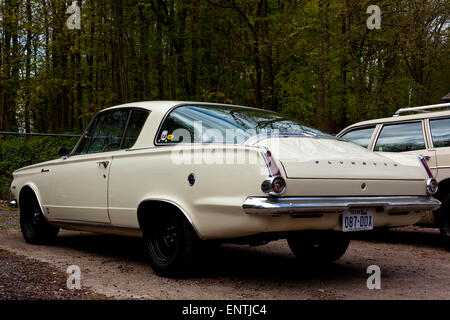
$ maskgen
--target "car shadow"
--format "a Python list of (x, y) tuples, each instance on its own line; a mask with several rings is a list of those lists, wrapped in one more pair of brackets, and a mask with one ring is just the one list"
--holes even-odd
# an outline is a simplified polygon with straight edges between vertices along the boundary
[(395, 229), (368, 232), (358, 232), (351, 234), (351, 238), (354, 239), (373, 242), (381, 242), (393, 244), (401, 244), (414, 245), (445, 249), (449, 250), (450, 249), (447, 245), (443, 236), (439, 233), (438, 229), (428, 228), (420, 228), (420, 231), (400, 228)]
[[(199, 279), (212, 279), (229, 278), (245, 280), (251, 279), (256, 280), (261, 279), (280, 282), (287, 282), (295, 280), (304, 281), (324, 281), (333, 279), (343, 281), (350, 278), (354, 278), (356, 273), (365, 276), (365, 269), (360, 268), (357, 263), (344, 262), (340, 260), (339, 262), (325, 265), (313, 266), (305, 265), (298, 259), (291, 254), (285, 242), (280, 241), (266, 245), (255, 247), (225, 244), (201, 251), (197, 257), (194, 267), (180, 278)], [(65, 234), (59, 236), (53, 245), (62, 248), (69, 248), (89, 254), (98, 255), (110, 261), (148, 263), (144, 254), (142, 239), (129, 237), (83, 233), (75, 235)]]

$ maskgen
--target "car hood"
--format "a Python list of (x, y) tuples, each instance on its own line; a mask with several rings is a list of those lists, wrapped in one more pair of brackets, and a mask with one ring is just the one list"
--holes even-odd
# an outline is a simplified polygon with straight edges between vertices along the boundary
[(397, 154), (393, 155), (374, 153), (354, 143), (337, 139), (314, 137), (269, 137), (258, 141), (253, 145), (264, 147), (269, 149), (285, 170), (287, 178), (347, 179), (406, 180), (423, 180), (427, 178), (425, 170), (416, 155)]

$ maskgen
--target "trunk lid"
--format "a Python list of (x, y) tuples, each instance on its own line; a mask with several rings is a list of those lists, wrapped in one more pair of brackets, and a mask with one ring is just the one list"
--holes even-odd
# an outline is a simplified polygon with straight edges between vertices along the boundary
[(389, 157), (372, 152), (351, 142), (343, 141), (331, 138), (291, 136), (281, 137), (269, 137), (259, 141), (254, 145), (268, 148), (280, 163), (289, 179), (338, 179), (391, 180), (423, 180), (427, 178), (426, 173), (416, 155), (404, 155)]

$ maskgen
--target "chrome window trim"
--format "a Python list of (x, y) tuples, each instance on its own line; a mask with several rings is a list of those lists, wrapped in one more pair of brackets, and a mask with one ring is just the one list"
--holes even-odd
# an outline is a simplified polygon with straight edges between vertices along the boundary
[[(116, 150), (107, 151), (103, 152), (87, 153), (76, 153), (78, 148), (81, 143), (87, 136), (88, 131), (95, 128), (99, 116), (104, 113), (111, 112), (119, 110), (128, 110), (128, 117), (121, 143), (122, 144), (124, 136), (128, 128), (129, 122), (130, 117), (133, 110), (143, 111), (147, 112), (147, 118), (143, 126), (144, 127), (149, 118), (150, 114), (151, 114), (151, 110), (144, 108), (132, 106), (127, 107), (123, 107), (103, 110), (94, 115), (90, 121), (86, 129), (84, 130), (79, 139), (71, 151), (68, 155), (68, 157), (75, 156), (82, 156), (90, 154), (95, 154), (115, 151), (128, 150), (132, 148)], [(142, 131), (142, 129), (138, 137), (138, 139)]]
[(389, 126), (399, 125), (411, 123), (416, 123), (420, 122), (422, 127), (422, 136), (424, 141), (425, 147), (425, 149), (414, 150), (412, 151), (429, 150), (428, 146), (425, 128), (424, 125), (424, 119), (416, 119), (412, 120), (395, 122), (381, 123), (379, 129), (375, 138), (372, 146), (371, 151), (375, 152), (379, 152), (381, 151), (376, 151), (374, 150), (377, 144), (384, 127)]
[[(158, 143), (157, 141), (164, 123), (173, 111), (178, 108), (183, 107), (189, 106), (200, 107), (211, 107), (234, 108), (238, 108), (254, 110), (261, 110), (269, 112), (276, 113), (276, 112), (269, 110), (265, 110), (251, 107), (235, 105), (215, 103), (181, 103), (172, 107), (166, 112), (164, 116), (160, 122), (153, 141), (155, 147), (160, 147), (178, 145), (176, 142), (171, 144), (167, 143)], [(194, 143), (189, 144), (206, 144), (204, 143)]]

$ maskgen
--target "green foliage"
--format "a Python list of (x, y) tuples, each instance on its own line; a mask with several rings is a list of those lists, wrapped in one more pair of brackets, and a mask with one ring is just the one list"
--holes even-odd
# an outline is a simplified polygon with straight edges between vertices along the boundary
[(9, 189), (12, 178), (13, 171), (19, 168), (41, 162), (58, 158), (58, 151), (59, 147), (64, 146), (69, 150), (75, 145), (78, 139), (77, 138), (51, 137), (18, 137), (17, 136), (0, 139), (0, 199), (9, 199)]
[(376, 2), (382, 13), (381, 30), (366, 29), (367, 7), (374, 3), (367, 0), (289, 0), (161, 0), (155, 1), (133, 0), (86, 0), (77, 2), (81, 7), (81, 30), (69, 30), (65, 23), (69, 16), (65, 12), (71, 1), (63, 0), (0, 0), (0, 58), (0, 130), (24, 129), (28, 132), (82, 132), (95, 112), (110, 106), (127, 102), (149, 100), (190, 100), (240, 104), (283, 112), (328, 132), (335, 132), (356, 121), (390, 115), (399, 107), (436, 103), (450, 90), (449, 0), (380, 0)]

